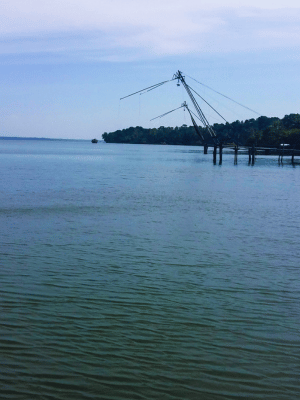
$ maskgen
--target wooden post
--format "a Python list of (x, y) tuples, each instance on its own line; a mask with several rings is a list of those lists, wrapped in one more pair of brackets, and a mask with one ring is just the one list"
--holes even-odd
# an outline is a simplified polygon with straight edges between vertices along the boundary
[(237, 158), (238, 152), (238, 148), (239, 147), (235, 146), (234, 151), (235, 155), (234, 156), (234, 165), (237, 165)]
[(294, 165), (294, 148), (292, 151), (292, 162)]
[(213, 163), (216, 164), (216, 159), (217, 151), (217, 147), (218, 146), (214, 145), (213, 156)]
[(249, 165), (251, 162), (251, 150), (250, 146), (248, 150), (249, 158)]
[(252, 148), (252, 152), (251, 150), (252, 154), (252, 165), (254, 165), (255, 161), (255, 148), (253, 144)]
[(208, 152), (208, 145), (206, 144), (204, 144), (204, 154), (207, 154)]
[(279, 151), (279, 163), (282, 163), (283, 161), (283, 146), (280, 146)]
[(219, 163), (222, 164), (222, 153), (223, 147), (222, 143), (220, 143), (219, 148)]

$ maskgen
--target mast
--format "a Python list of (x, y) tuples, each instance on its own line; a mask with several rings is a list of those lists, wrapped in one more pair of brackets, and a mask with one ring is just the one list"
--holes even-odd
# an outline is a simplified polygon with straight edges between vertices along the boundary
[(181, 105), (181, 106), (177, 108), (167, 112), (161, 115), (151, 119), (151, 121), (155, 119), (164, 117), (164, 116), (177, 110), (181, 108), (187, 109), (187, 111), (188, 111), (194, 127), (196, 132), (201, 139), (204, 147), (204, 154), (207, 154), (208, 146), (202, 133), (194, 118), (192, 114), (193, 114), (196, 116), (189, 108), (185, 100)]
[(185, 101), (182, 105), (182, 107), (186, 108), (189, 113), (191, 119), (196, 132), (200, 137), (201, 138), (203, 143), (205, 144), (205, 140), (194, 118), (193, 117), (193, 116), (186, 102)]
[[(209, 123), (203, 112), (190, 89), (185, 80), (185, 78), (182, 74), (182, 72), (178, 70), (176, 74), (174, 74), (173, 79), (177, 79), (178, 81), (177, 85), (179, 86), (179, 82), (181, 82), (182, 83), (190, 98), (195, 108), (200, 120), (206, 129), (208, 133), (213, 140), (214, 144), (218, 144), (218, 140), (216, 135), (213, 129)], [(191, 114), (190, 110), (186, 107), (187, 108), (189, 112), (194, 126), (198, 134), (199, 129), (197, 129), (198, 127), (194, 119)], [(208, 146), (206, 142), (203, 137), (204, 146)], [(195, 126), (196, 124), (197, 128)]]

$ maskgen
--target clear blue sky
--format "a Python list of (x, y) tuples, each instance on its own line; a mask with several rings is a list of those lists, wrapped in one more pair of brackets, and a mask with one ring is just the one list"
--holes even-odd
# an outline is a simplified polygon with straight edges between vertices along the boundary
[[(119, 98), (135, 91), (172, 77), (177, 69), (255, 110), (262, 115), (282, 117), (287, 114), (300, 112), (300, 33), (300, 2), (295, 0), (252, 1), (232, 0), (188, 1), (176, 0), (123, 0), (0, 0), (0, 77), (1, 85), (0, 108), (0, 136), (9, 136), (90, 139), (94, 137), (101, 138), (102, 133), (137, 125), (145, 127), (173, 126), (191, 123), (183, 109), (151, 122), (151, 118), (177, 107), (185, 100), (191, 105), (183, 89), (172, 82), (141, 96), (134, 96), (120, 102)], [(258, 116), (234, 104), (187, 78), (188, 83), (216, 108), (229, 121), (250, 119)], [(223, 122), (203, 104), (203, 109), (210, 123)]]

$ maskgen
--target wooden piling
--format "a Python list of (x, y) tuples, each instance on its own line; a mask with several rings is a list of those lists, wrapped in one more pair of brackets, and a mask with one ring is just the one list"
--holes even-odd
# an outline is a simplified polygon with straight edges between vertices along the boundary
[(217, 148), (216, 144), (215, 146), (214, 144), (213, 157), (213, 161), (214, 165), (216, 162)]
[(220, 165), (222, 162), (222, 155), (223, 147), (222, 142), (219, 146), (219, 161)]
[(254, 165), (255, 161), (255, 147), (253, 144), (251, 151), (252, 161), (252, 165)]
[(208, 145), (206, 144), (204, 144), (204, 154), (207, 154), (208, 152)]
[(281, 162), (282, 164), (283, 160), (284, 147), (282, 144), (281, 147), (279, 149), (279, 163)]

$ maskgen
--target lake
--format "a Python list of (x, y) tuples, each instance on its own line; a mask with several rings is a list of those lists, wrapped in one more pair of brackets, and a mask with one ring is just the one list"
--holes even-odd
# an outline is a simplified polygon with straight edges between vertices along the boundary
[(293, 166), (287, 158), (280, 166), (276, 157), (258, 156), (254, 166), (248, 165), (248, 155), (240, 155), (235, 166), (233, 154), (224, 153), (222, 165), (213, 165), (211, 150), (207, 156), (198, 147), (107, 144), (76, 141), (1, 140), (0, 145), (1, 172), (0, 201), (0, 301), (1, 313), (0, 336), (0, 392), (3, 399), (142, 399), (208, 399), (297, 400), (300, 392), (300, 165)]

